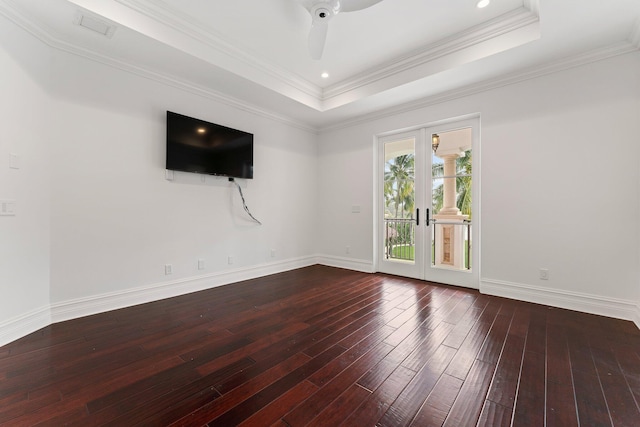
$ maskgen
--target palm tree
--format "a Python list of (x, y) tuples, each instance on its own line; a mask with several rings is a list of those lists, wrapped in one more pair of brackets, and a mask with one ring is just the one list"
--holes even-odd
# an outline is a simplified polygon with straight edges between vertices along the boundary
[(385, 168), (384, 183), (385, 211), (391, 213), (392, 209), (396, 212), (393, 216), (394, 220), (387, 224), (389, 237), (386, 243), (388, 253), (397, 258), (412, 257), (408, 254), (401, 256), (393, 253), (394, 245), (400, 245), (397, 247), (404, 247), (413, 241), (413, 226), (409, 224), (396, 220), (402, 218), (413, 218), (413, 212), (415, 204), (414, 177), (415, 179), (415, 158), (413, 154), (407, 154), (398, 156), (386, 162)]
[(386, 163), (384, 179), (384, 185), (385, 203), (389, 209), (392, 203), (395, 211), (395, 218), (399, 218), (412, 217), (415, 201), (414, 186), (415, 168), (414, 170), (415, 159), (413, 154), (399, 155)]
[[(469, 150), (465, 152), (465, 156), (456, 159), (456, 175), (464, 175), (456, 177), (456, 182), (457, 198), (456, 205), (463, 215), (468, 215), (470, 219), (472, 214), (471, 208), (472, 200), (472, 193), (471, 189), (472, 181), (472, 152)], [(442, 183), (433, 189), (433, 208), (435, 214), (441, 210), (443, 203), (443, 185)], [(441, 163), (433, 163), (432, 168), (432, 176), (436, 178), (444, 176), (444, 165)]]

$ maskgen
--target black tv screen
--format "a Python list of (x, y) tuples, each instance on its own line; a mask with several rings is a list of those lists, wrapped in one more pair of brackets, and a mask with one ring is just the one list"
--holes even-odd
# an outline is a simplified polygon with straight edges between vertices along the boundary
[(167, 111), (167, 134), (166, 169), (180, 171), (249, 179), (253, 179), (253, 134)]

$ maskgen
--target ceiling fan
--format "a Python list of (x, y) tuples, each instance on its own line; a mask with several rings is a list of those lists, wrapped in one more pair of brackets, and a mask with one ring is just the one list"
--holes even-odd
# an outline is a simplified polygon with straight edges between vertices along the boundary
[(312, 18), (312, 25), (308, 39), (309, 50), (312, 58), (318, 60), (322, 57), (327, 35), (328, 25), (329, 21), (336, 15), (343, 12), (350, 12), (362, 10), (374, 5), (383, 0), (297, 0), (300, 4), (308, 10)]

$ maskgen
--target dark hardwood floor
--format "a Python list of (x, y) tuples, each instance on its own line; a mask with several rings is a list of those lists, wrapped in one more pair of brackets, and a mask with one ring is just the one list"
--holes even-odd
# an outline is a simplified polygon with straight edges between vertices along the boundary
[(634, 323), (482, 295), (475, 291), (377, 274), (372, 275), (320, 266), (315, 266), (166, 300), (56, 324), (0, 348), (0, 425), (155, 426), (341, 426), (640, 426), (640, 333)]

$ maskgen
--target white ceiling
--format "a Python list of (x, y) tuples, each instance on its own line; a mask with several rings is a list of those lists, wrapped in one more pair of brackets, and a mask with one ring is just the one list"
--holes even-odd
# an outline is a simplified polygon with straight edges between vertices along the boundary
[[(313, 129), (327, 128), (408, 105), (423, 103), (532, 75), (638, 49), (640, 45), (640, 0), (494, 0), (484, 9), (476, 8), (476, 0), (386, 0), (361, 11), (337, 14), (330, 22), (327, 41), (322, 60), (311, 60), (307, 47), (307, 37), (311, 24), (309, 12), (294, 0), (0, 0), (0, 12), (42, 38), (50, 45), (124, 68), (149, 73), (155, 77), (180, 83), (228, 102)], [(114, 27), (110, 38), (73, 24), (81, 16), (96, 19)], [(327, 80), (320, 77), (323, 70), (331, 74)]]

